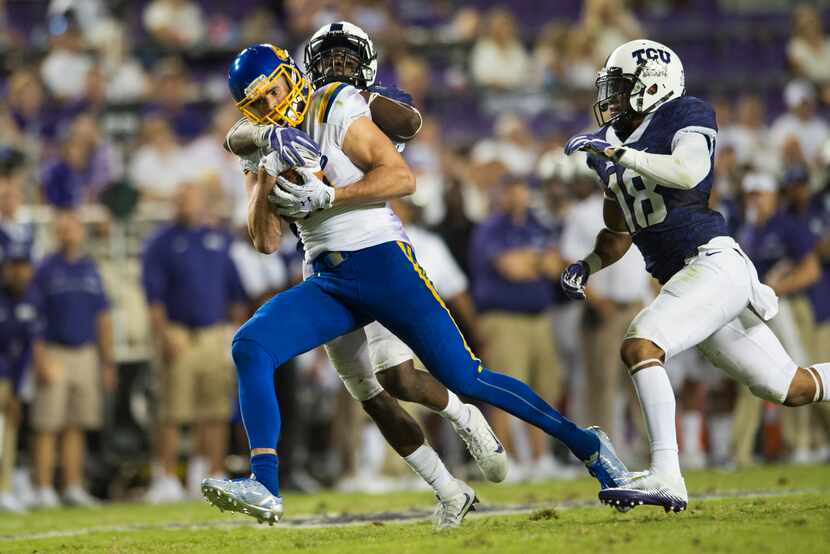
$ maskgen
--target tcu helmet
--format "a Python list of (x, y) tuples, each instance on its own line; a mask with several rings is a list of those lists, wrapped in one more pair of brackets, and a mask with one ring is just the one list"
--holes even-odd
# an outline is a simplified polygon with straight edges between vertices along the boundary
[(607, 60), (596, 81), (597, 97), (594, 107), (594, 114), (599, 125), (622, 123), (629, 122), (632, 116), (646, 114), (656, 109), (668, 100), (682, 96), (685, 92), (685, 76), (682, 63), (676, 53), (664, 45), (651, 40), (639, 39), (623, 44), (613, 51)]
[(325, 25), (315, 32), (306, 46), (304, 56), (305, 67), (315, 87), (319, 87), (332, 82), (345, 82), (361, 89), (365, 89), (374, 84), (377, 72), (377, 54), (373, 44), (367, 33), (357, 26), (347, 21), (341, 21)]
[[(269, 123), (295, 127), (301, 124), (308, 108), (311, 94), (311, 86), (302, 72), (285, 50), (270, 44), (260, 44), (247, 48), (239, 53), (230, 66), (228, 76), (229, 88), (238, 108), (246, 118), (256, 124), (265, 124)], [(270, 107), (265, 95), (277, 85), (280, 79), (284, 79), (288, 92), (275, 107)]]

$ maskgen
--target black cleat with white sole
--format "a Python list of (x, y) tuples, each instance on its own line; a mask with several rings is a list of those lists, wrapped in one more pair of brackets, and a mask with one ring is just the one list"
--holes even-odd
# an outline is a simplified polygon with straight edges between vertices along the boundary
[(626, 489), (606, 489), (599, 492), (599, 499), (604, 504), (616, 508), (623, 508), (626, 510), (618, 510), (623, 511), (642, 505), (649, 505), (660, 506), (664, 508), (665, 512), (680, 512), (685, 510), (687, 506), (687, 501), (675, 496), (660, 490), (654, 491), (641, 491)]
[(668, 478), (650, 471), (640, 474), (624, 486), (604, 489), (599, 492), (600, 501), (621, 511), (625, 511), (640, 505), (650, 505), (663, 507), (666, 512), (681, 512), (687, 508), (688, 496), (683, 478)]

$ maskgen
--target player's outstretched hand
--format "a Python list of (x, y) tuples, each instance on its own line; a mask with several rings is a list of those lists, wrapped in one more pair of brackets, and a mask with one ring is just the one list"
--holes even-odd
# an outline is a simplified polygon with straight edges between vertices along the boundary
[(560, 283), (565, 295), (572, 299), (585, 299), (585, 286), (587, 282), (589, 274), (589, 270), (587, 264), (583, 261), (578, 261), (568, 266), (561, 275)]
[(303, 178), (303, 183), (299, 185), (295, 184), (283, 177), (277, 177), (277, 184), (272, 193), (279, 214), (294, 219), (303, 219), (315, 211), (331, 208), (335, 197), (335, 189), (327, 185), (315, 175), (313, 171), (306, 168), (297, 168), (296, 170)]
[(376, 84), (366, 88), (370, 94), (376, 94), (411, 106), (413, 102), (412, 96), (406, 92), (393, 86), (388, 86)]
[(571, 138), (566, 145), (564, 150), (566, 155), (570, 155), (577, 151), (584, 151), (590, 154), (594, 154), (606, 158), (610, 158), (609, 150), (615, 151), (611, 144), (593, 134), (580, 134)]

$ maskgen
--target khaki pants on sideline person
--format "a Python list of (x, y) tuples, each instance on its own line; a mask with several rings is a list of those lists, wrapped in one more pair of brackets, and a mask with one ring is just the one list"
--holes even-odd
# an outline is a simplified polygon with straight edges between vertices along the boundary
[(523, 381), (533, 388), (542, 398), (553, 405), (558, 402), (561, 392), (561, 369), (559, 365), (553, 331), (552, 317), (548, 312), (530, 315), (499, 311), (487, 313), (481, 316), (481, 332), (483, 336), (487, 357), (486, 364), (489, 369), (508, 374)]
[(57, 432), (70, 427), (75, 427), (85, 430), (94, 430), (100, 428), (102, 423), (102, 387), (101, 374), (97, 352), (95, 346), (67, 347), (52, 343), (46, 343), (46, 353), (51, 362), (57, 364), (60, 369), (55, 380), (49, 384), (37, 383), (32, 406), (32, 423), (34, 430), (45, 432)]
[(19, 405), (14, 397), (13, 383), (7, 379), (0, 379), (0, 493), (10, 492), (11, 486), (11, 480), (16, 460), (17, 434), (19, 411)]
[[(627, 371), (620, 357), (620, 346), (630, 323), (643, 306), (639, 303), (617, 304), (614, 313), (606, 319), (599, 319), (586, 308), (582, 321), (584, 353), (587, 376), (585, 403), (587, 410), (588, 423), (599, 426), (613, 439), (620, 441), (623, 430), (616, 423), (616, 405), (620, 396), (621, 384), (626, 377)], [(632, 390), (630, 385), (626, 382), (626, 390)]]
[(170, 364), (160, 364), (159, 370), (160, 422), (182, 425), (198, 422), (229, 420), (231, 414), (232, 376), (232, 362), (230, 358), (230, 345), (232, 333), (230, 327), (223, 324), (193, 329), (170, 323), (167, 331), (176, 345), (176, 359)]
[[(561, 393), (561, 371), (558, 361), (553, 330), (552, 316), (548, 313), (534, 314), (523, 314), (504, 312), (488, 312), (481, 317), (480, 331), (484, 344), (484, 360), (488, 368), (508, 374), (523, 381), (532, 387), (538, 395), (554, 406), (558, 403)], [(512, 431), (519, 422), (500, 410), (492, 410), (490, 414), (490, 422), (494, 431), (505, 444), (506, 448), (521, 462), (539, 461), (550, 453), (550, 440), (540, 429), (520, 423), (527, 431), (528, 449), (523, 448), (523, 435), (515, 435)]]

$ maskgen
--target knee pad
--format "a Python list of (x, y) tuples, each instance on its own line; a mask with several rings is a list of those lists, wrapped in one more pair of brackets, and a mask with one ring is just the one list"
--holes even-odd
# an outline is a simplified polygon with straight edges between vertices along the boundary
[(761, 398), (779, 404), (783, 404), (788, 395), (790, 386), (797, 370), (795, 363), (790, 371), (770, 372), (762, 376), (764, 381), (751, 383), (748, 385), (752, 393)]
[(374, 376), (349, 376), (347, 377), (341, 377), (343, 383), (346, 389), (355, 400), (362, 402), (369, 400), (379, 394), (384, 390), (378, 381)]

